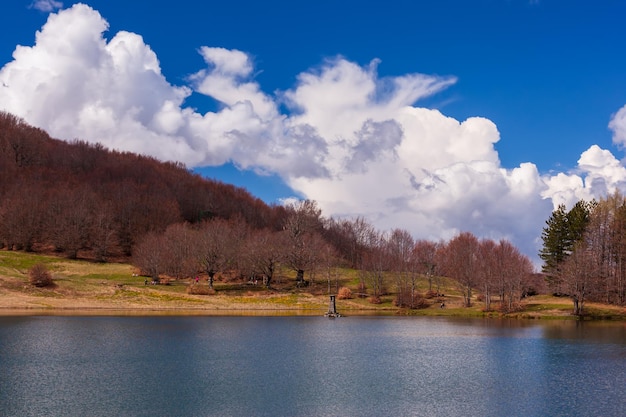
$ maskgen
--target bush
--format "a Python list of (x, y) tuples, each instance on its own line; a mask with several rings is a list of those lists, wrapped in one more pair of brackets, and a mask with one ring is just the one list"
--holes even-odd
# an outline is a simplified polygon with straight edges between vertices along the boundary
[(337, 298), (341, 300), (346, 299), (351, 299), (352, 297), (352, 292), (349, 288), (345, 287), (341, 287), (338, 292), (337, 297)]
[(50, 273), (47, 269), (45, 265), (38, 263), (29, 269), (29, 280), (31, 284), (37, 287), (45, 287), (52, 286), (54, 283), (52, 277)]
[(400, 308), (419, 309), (425, 308), (429, 306), (429, 304), (426, 299), (423, 295), (415, 293), (413, 295), (409, 289), (404, 289), (399, 292), (394, 300), (394, 304)]
[(217, 292), (214, 289), (207, 285), (192, 284), (188, 286), (186, 290), (187, 294), (196, 295), (213, 295)]
[(524, 309), (524, 305), (520, 303), (514, 302), (509, 305), (509, 303), (505, 301), (501, 302), (499, 306), (498, 311), (505, 314), (518, 312), (523, 310)]
[(424, 297), (427, 299), (431, 299), (439, 296), (439, 295), (436, 291), (430, 290), (426, 292)]
[(372, 304), (381, 304), (382, 302), (381, 298), (378, 296), (372, 296), (368, 298), (368, 301)]

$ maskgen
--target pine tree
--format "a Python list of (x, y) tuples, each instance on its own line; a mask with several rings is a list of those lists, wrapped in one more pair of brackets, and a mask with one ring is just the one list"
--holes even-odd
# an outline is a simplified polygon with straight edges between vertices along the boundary
[(551, 215), (547, 221), (542, 233), (543, 247), (539, 254), (540, 257), (544, 262), (542, 269), (547, 275), (547, 281), (555, 293), (561, 293), (561, 270), (563, 263), (572, 253), (577, 242), (582, 241), (585, 231), (590, 220), (590, 210), (593, 203), (589, 203), (582, 200), (574, 205), (571, 210), (567, 211), (565, 205), (561, 204)]

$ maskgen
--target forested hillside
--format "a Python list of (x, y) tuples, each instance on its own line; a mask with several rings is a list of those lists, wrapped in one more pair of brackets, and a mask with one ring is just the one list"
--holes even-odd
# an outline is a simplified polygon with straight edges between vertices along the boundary
[(108, 150), (99, 145), (80, 141), (70, 143), (50, 138), (45, 131), (33, 127), (11, 114), (0, 112), (0, 246), (10, 249), (25, 250), (53, 250), (71, 257), (81, 256), (105, 261), (110, 256), (131, 256), (134, 244), (148, 232), (162, 232), (171, 224), (186, 222), (195, 223), (202, 219), (239, 217), (255, 228), (279, 228), (284, 214), (282, 207), (270, 207), (243, 189), (194, 175), (181, 164), (159, 162), (153, 158)]
[[(191, 279), (201, 275), (212, 288), (215, 276), (231, 276), (241, 280), (258, 280), (269, 289), (278, 270), (291, 270), (297, 286), (306, 285), (317, 276), (317, 282), (327, 282), (329, 291), (339, 292), (336, 267), (355, 269), (358, 277), (357, 294), (378, 303), (384, 295), (395, 294), (395, 302), (399, 307), (418, 308), (425, 306), (425, 297), (439, 296), (441, 276), (455, 278), (464, 305), (469, 307), (478, 300), (489, 310), (515, 311), (523, 297), (541, 290), (542, 282), (534, 275), (531, 261), (507, 241), (480, 240), (470, 233), (462, 233), (448, 242), (415, 241), (408, 231), (399, 228), (380, 232), (364, 218), (344, 219), (325, 218), (315, 202), (307, 200), (287, 206), (269, 206), (243, 189), (200, 177), (179, 164), (159, 162), (153, 158), (108, 150), (99, 145), (78, 141), (68, 143), (50, 138), (45, 131), (30, 126), (11, 114), (0, 113), (0, 249), (55, 252), (61, 255), (103, 261), (114, 259), (128, 260), (157, 283), (164, 276), (176, 279)], [(427, 280), (427, 293), (418, 292), (418, 280)]]

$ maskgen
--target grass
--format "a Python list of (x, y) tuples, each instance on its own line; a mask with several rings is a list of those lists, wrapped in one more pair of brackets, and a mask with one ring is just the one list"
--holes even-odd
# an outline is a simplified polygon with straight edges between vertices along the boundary
[[(186, 294), (190, 280), (170, 280), (168, 285), (145, 285), (145, 277), (136, 276), (134, 268), (130, 264), (116, 263), (97, 263), (80, 260), (70, 260), (53, 256), (11, 251), (0, 251), (0, 313), (13, 310), (84, 311), (91, 309), (136, 311), (203, 311), (209, 314), (213, 311), (291, 311), (300, 314), (323, 314), (328, 308), (328, 282), (319, 273), (308, 287), (301, 288), (295, 287), (295, 277), (287, 271), (281, 271), (274, 281), (271, 289), (238, 281), (216, 281), (214, 295), (202, 295)], [(445, 294), (446, 307), (441, 309), (438, 297), (429, 300), (429, 307), (417, 310), (398, 309), (394, 304), (394, 294), (382, 295), (380, 304), (372, 304), (367, 297), (337, 300), (337, 308), (343, 314), (395, 314), (417, 316), (548, 318), (571, 319), (572, 303), (568, 298), (558, 298), (545, 295), (534, 296), (523, 301), (523, 310), (503, 316), (496, 311), (484, 312), (482, 303), (476, 302), (469, 308), (462, 307), (462, 299), (453, 280), (442, 278), (440, 291)], [(590, 303), (585, 303), (586, 319), (626, 320), (626, 308)], [(28, 284), (28, 270), (37, 263), (43, 263), (52, 274), (55, 284), (52, 288), (36, 288)], [(331, 288), (346, 286), (357, 292), (359, 279), (357, 270), (338, 269), (332, 273)], [(428, 282), (425, 278), (418, 281), (418, 291), (425, 293), (428, 289)], [(393, 288), (393, 280), (389, 279), (389, 288)], [(207, 285), (205, 281), (196, 285)]]

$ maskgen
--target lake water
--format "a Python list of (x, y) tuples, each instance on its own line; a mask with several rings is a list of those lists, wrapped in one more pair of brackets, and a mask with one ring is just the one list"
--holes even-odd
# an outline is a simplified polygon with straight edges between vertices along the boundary
[(456, 416), (626, 416), (626, 323), (508, 321), (471, 319), (372, 317), (347, 317), (336, 319), (317, 317), (0, 317), (0, 416)]

